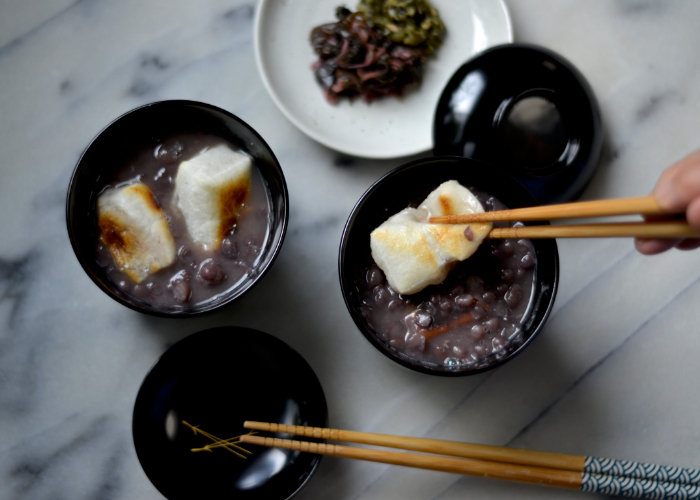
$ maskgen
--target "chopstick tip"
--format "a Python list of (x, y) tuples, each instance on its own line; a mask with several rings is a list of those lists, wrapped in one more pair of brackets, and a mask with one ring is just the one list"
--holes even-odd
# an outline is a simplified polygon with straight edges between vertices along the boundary
[(240, 442), (245, 443), (251, 444), (264, 445), (265, 441), (265, 438), (258, 436), (254, 436), (249, 434), (245, 434), (240, 437)]
[(245, 421), (243, 425), (245, 429), (249, 429), (261, 431), (270, 431), (270, 425), (269, 423), (253, 421)]

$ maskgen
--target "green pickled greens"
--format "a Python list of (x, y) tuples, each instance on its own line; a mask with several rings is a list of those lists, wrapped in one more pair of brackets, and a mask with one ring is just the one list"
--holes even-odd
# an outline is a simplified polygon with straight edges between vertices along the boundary
[(381, 28), (384, 35), (391, 41), (423, 49), (425, 55), (430, 55), (439, 47), (442, 42), (445, 31), (445, 27), (436, 9), (426, 0), (360, 0), (357, 10), (362, 13), (368, 25)]

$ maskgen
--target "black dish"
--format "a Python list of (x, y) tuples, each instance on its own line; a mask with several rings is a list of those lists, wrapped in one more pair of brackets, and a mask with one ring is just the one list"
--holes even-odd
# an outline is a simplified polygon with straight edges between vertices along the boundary
[(223, 498), (281, 500), (291, 498), (306, 484), (320, 462), (320, 455), (246, 445), (253, 454), (245, 461), (220, 448), (210, 452), (191, 453), (190, 449), (205, 446), (209, 441), (179, 423), (182, 419), (222, 439), (245, 433), (242, 425), (245, 420), (327, 427), (327, 406), (322, 388), (312, 369), (300, 355), (285, 343), (259, 331), (237, 327), (222, 327), (196, 333), (179, 342), (166, 351), (148, 373), (138, 393), (133, 414), (133, 435), (136, 452), (145, 473), (157, 489), (169, 500), (189, 500), (197, 498)]
[(510, 173), (530, 191), (540, 203), (555, 203), (569, 201), (578, 197), (593, 176), (599, 162), (603, 139), (602, 122), (597, 100), (585, 78), (570, 62), (550, 50), (526, 44), (509, 44), (486, 50), (463, 65), (453, 76), (442, 93), (436, 109), (433, 134), (435, 155), (462, 156), (495, 165)]
[[(152, 315), (168, 317), (182, 317), (195, 315), (216, 309), (235, 300), (244, 294), (260, 280), (271, 266), (279, 253), (286, 231), (289, 215), (287, 186), (282, 170), (273, 152), (260, 135), (241, 119), (226, 111), (208, 104), (190, 101), (163, 101), (139, 107), (117, 118), (96, 136), (79, 159), (70, 181), (66, 205), (67, 224), (70, 241), (80, 264), (96, 285), (116, 301), (132, 309)], [(210, 301), (186, 309), (158, 307), (126, 294), (110, 281), (103, 268), (97, 264), (95, 250), (98, 237), (96, 210), (96, 200), (105, 178), (112, 178), (123, 165), (123, 161), (144, 138), (170, 135), (185, 132), (206, 132), (223, 138), (247, 152), (252, 158), (263, 177), (270, 196), (271, 210), (270, 236), (258, 262), (257, 268), (238, 286), (225, 292), (218, 301)]]
[(339, 255), (339, 272), (341, 288), (346, 305), (357, 327), (372, 345), (393, 361), (414, 370), (435, 375), (460, 376), (475, 374), (500, 366), (524, 350), (543, 327), (554, 303), (559, 281), (559, 259), (555, 240), (533, 240), (537, 261), (533, 308), (523, 327), (523, 341), (518, 344), (510, 344), (505, 347), (507, 354), (485, 359), (485, 364), (472, 368), (439, 366), (421, 362), (394, 350), (377, 336), (361, 312), (362, 298), (359, 285), (365, 278), (365, 271), (372, 262), (369, 233), (388, 218), (407, 207), (411, 202), (421, 200), (431, 191), (442, 183), (453, 179), (468, 187), (473, 187), (496, 197), (510, 208), (515, 208), (538, 205), (531, 194), (509, 174), (477, 161), (464, 158), (446, 157), (433, 157), (415, 161), (397, 168), (374, 183), (363, 195), (353, 209), (343, 231)]

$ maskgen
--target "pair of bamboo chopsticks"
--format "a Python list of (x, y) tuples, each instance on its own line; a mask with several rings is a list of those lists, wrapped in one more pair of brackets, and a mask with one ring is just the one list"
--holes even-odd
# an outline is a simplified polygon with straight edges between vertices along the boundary
[[(477, 222), (515, 221), (533, 221), (567, 219), (624, 215), (649, 215), (666, 216), (675, 215), (661, 210), (652, 196), (581, 202), (461, 215), (451, 215), (431, 218), (430, 223), (455, 224), (463, 224)], [(509, 238), (571, 238), (616, 237), (673, 238), (687, 238), (700, 237), (698, 233), (683, 220), (672, 220), (660, 222), (640, 222), (572, 225), (568, 226), (536, 226), (509, 228), (493, 228), (487, 237), (500, 239)]]
[(418, 468), (573, 489), (589, 492), (659, 500), (700, 499), (700, 470), (599, 458), (421, 438), (407, 437), (342, 430), (246, 421), (243, 426), (248, 429), (380, 446), (423, 452), (419, 454), (370, 449), (246, 435), (239, 438), (245, 443), (362, 460)]

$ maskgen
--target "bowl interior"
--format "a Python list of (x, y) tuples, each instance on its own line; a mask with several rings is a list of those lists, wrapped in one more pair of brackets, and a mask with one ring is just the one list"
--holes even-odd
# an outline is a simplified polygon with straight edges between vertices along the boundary
[(289, 499), (304, 485), (317, 466), (321, 456), (278, 449), (244, 445), (252, 454), (245, 460), (222, 449), (196, 453), (191, 452), (191, 448), (200, 448), (211, 441), (200, 435), (196, 435), (180, 421), (184, 420), (224, 440), (248, 432), (242, 427), (244, 420), (327, 427), (327, 405), (322, 388), (312, 369), (300, 355), (285, 343), (267, 334), (246, 328), (224, 327), (199, 332), (180, 341), (163, 354), (147, 375), (138, 393), (133, 414), (133, 435), (136, 452), (146, 474), (157, 489), (169, 500), (201, 498), (271, 499)]
[[(190, 315), (212, 310), (239, 297), (254, 285), (272, 264), (278, 253), (286, 231), (288, 216), (288, 196), (285, 179), (278, 162), (272, 151), (262, 138), (247, 124), (230, 113), (207, 104), (188, 101), (165, 101), (140, 107), (118, 118), (101, 132), (86, 149), (76, 166), (69, 188), (67, 202), (67, 220), (69, 236), (77, 258), (90, 278), (105, 292), (119, 302), (133, 309), (160, 316), (173, 316)], [(220, 295), (219, 299), (184, 309), (155, 306), (124, 293), (108, 278), (104, 269), (97, 264), (95, 250), (99, 235), (96, 212), (96, 199), (105, 185), (132, 159), (138, 148), (147, 142), (177, 134), (203, 132), (221, 137), (249, 154), (262, 176), (268, 192), (271, 208), (269, 235), (255, 270), (237, 286)]]
[(472, 187), (495, 196), (510, 208), (538, 205), (531, 194), (509, 175), (491, 166), (471, 159), (451, 157), (434, 157), (415, 161), (395, 169), (376, 182), (362, 197), (354, 208), (345, 226), (340, 248), (339, 267), (341, 287), (347, 308), (359, 329), (374, 346), (391, 359), (409, 368), (426, 373), (451, 376), (473, 374), (498, 366), (522, 350), (542, 327), (551, 309), (556, 293), (558, 281), (558, 254), (555, 240), (532, 240), (535, 248), (536, 258), (534, 298), (530, 313), (523, 325), (522, 341), (510, 343), (495, 358), (486, 358), (484, 363), (475, 367), (449, 367), (423, 363), (395, 350), (377, 336), (362, 314), (362, 284), (365, 279), (365, 271), (373, 261), (370, 252), (370, 232), (388, 218), (407, 207), (411, 202), (422, 201), (429, 193), (443, 182), (454, 179), (467, 187)]

